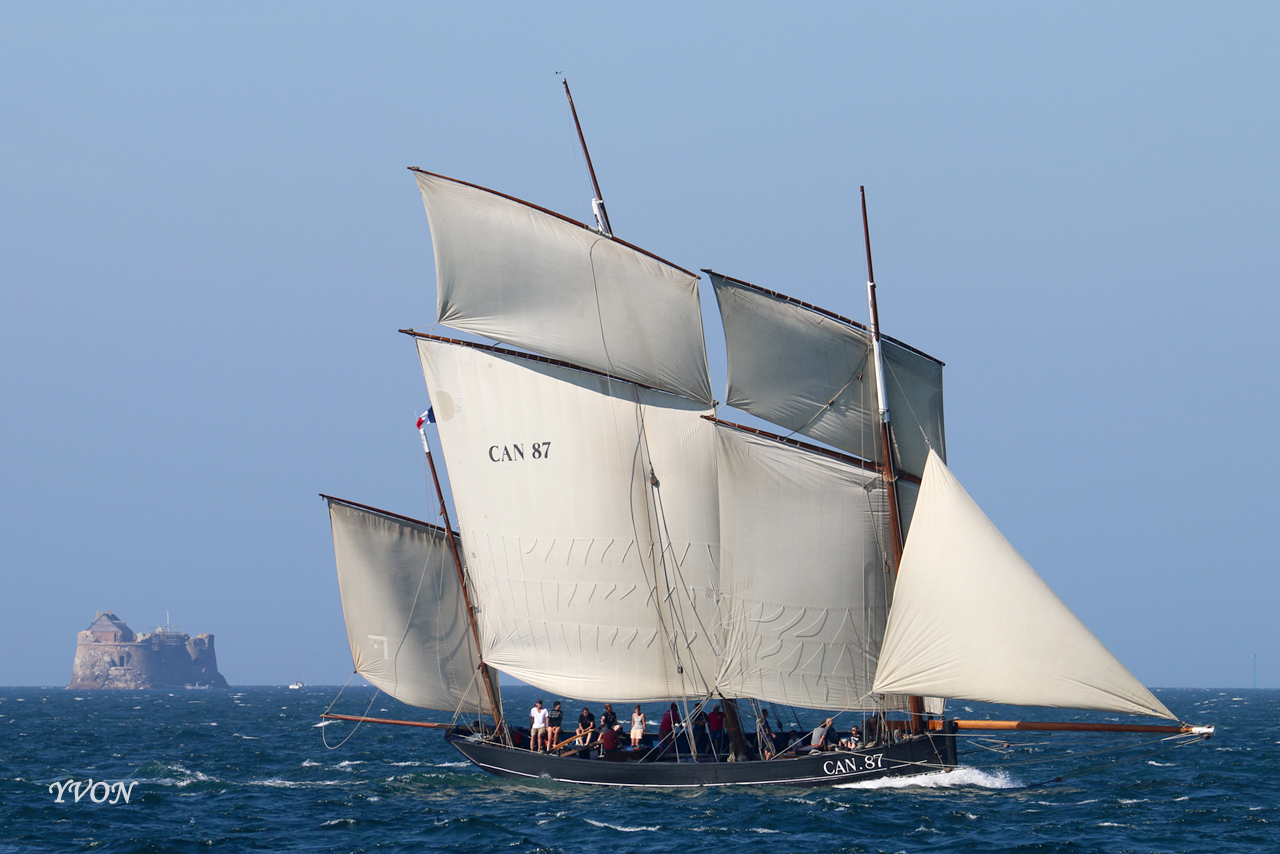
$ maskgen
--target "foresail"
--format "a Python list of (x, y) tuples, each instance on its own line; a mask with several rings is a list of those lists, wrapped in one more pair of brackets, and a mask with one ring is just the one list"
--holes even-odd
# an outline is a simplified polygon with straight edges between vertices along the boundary
[(938, 457), (930, 453), (916, 506), (913, 527), (906, 543), (875, 682), (875, 690), (927, 694), (1005, 704), (1091, 709), (1175, 718), (1090, 632), (997, 531)]
[(708, 409), (692, 401), (588, 373), (511, 354), (419, 338), (418, 347), (452, 487), (486, 663), (550, 692), (590, 701), (649, 701), (702, 696), (714, 685), (718, 532), (713, 426), (701, 417)]
[(439, 322), (558, 359), (712, 404), (696, 276), (566, 218), (485, 189), (415, 170), (428, 216), (435, 254)]
[[(729, 384), (725, 403), (868, 460), (883, 462), (871, 333), (842, 318), (766, 290), (708, 271), (719, 303), (727, 343)], [(942, 388), (942, 363), (889, 338), (882, 338), (892, 435), (898, 469), (919, 477), (923, 471), (928, 449), (932, 447), (946, 459)]]
[(444, 529), (328, 497), (342, 606), (356, 672), (376, 687), (408, 705), (453, 712), (489, 713), (489, 704), (482, 683), (475, 677), (479, 663), (453, 559)]
[(721, 578), (726, 644), (719, 688), (727, 696), (749, 696), (790, 705), (834, 709), (906, 706), (900, 697), (874, 698), (871, 689), (888, 610), (887, 503), (880, 475), (823, 454), (801, 449), (721, 423), (716, 430), (720, 498)]

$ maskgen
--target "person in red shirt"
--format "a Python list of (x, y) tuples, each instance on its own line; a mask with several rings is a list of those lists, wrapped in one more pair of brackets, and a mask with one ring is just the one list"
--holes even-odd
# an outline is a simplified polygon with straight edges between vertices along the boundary
[(724, 753), (724, 735), (725, 715), (720, 706), (718, 704), (707, 716), (707, 724), (712, 746), (717, 753)]
[(660, 749), (665, 750), (669, 749), (674, 741), (673, 735), (675, 727), (679, 725), (681, 721), (678, 709), (677, 704), (673, 702), (670, 707), (664, 714), (659, 727), (660, 745)]

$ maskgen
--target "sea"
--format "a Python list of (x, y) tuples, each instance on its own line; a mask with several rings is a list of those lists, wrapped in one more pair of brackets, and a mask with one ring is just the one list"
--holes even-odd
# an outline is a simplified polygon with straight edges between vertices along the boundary
[[(1010, 738), (960, 734), (961, 766), (948, 773), (816, 789), (754, 788), (662, 791), (622, 790), (495, 778), (470, 765), (433, 729), (323, 722), (322, 712), (448, 722), (450, 716), (408, 708), (368, 687), (256, 687), (225, 690), (74, 691), (58, 688), (0, 688), (0, 853), (38, 851), (79, 852), (305, 851), (310, 852), (679, 852), (1176, 852), (1280, 852), (1280, 690), (1162, 690), (1160, 699), (1187, 722), (1217, 726), (1213, 739), (1186, 743), (1156, 737), (1027, 733)], [(524, 718), (534, 699), (561, 699), (524, 687), (506, 687), (503, 703), (512, 719)], [(1007, 717), (1009, 710), (953, 700), (948, 715), (965, 718)], [(1039, 711), (1043, 718), (1107, 720), (1108, 716)], [(581, 704), (567, 702), (566, 723), (575, 719)]]

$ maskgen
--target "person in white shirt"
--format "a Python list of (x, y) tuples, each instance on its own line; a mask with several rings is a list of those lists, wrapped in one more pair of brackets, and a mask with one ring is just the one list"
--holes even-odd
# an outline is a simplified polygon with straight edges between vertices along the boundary
[(530, 714), (531, 750), (537, 752), (549, 749), (547, 724), (548, 718), (548, 711), (543, 706), (543, 700), (539, 699), (531, 709)]

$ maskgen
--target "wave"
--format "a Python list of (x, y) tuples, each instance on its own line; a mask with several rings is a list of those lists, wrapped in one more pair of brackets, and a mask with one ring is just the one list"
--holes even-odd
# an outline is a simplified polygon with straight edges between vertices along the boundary
[(661, 826), (640, 826), (630, 827), (599, 822), (591, 819), (584, 819), (587, 823), (599, 828), (607, 828), (622, 832), (659, 831)]

